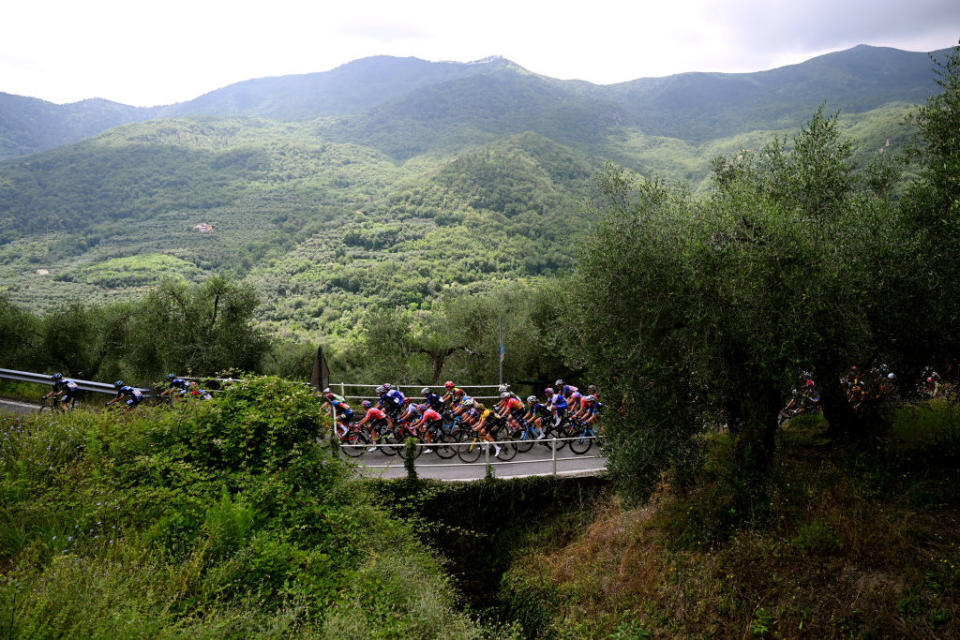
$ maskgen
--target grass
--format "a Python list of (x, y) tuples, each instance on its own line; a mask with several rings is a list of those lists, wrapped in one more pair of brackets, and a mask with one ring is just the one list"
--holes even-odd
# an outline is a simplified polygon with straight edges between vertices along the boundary
[(765, 518), (727, 529), (704, 521), (722, 517), (723, 489), (716, 473), (724, 467), (728, 436), (711, 437), (708, 461), (713, 468), (700, 487), (680, 497), (665, 486), (642, 508), (629, 508), (615, 498), (606, 501), (590, 525), (568, 545), (521, 556), (504, 579), (505, 594), (536, 593), (539, 611), (529, 607), (526, 614), (531, 630), (538, 619), (542, 626), (527, 637), (586, 638), (937, 638), (960, 637), (960, 504), (956, 408), (941, 402), (898, 409), (887, 438), (870, 450), (831, 443), (825, 436), (825, 422), (815, 418), (795, 422), (781, 430), (777, 474), (766, 494)]

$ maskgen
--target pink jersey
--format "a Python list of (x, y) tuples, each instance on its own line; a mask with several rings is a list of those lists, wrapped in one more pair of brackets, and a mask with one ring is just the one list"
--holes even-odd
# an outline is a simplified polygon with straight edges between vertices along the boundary
[(428, 408), (422, 415), (425, 422), (430, 422), (442, 420), (442, 416), (432, 408)]

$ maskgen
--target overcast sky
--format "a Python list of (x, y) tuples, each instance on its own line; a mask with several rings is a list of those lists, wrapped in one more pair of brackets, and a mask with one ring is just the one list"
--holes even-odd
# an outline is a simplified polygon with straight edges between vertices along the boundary
[(209, 0), (11, 0), (0, 12), (0, 92), (31, 96), (58, 103), (98, 97), (138, 106), (151, 106), (187, 100), (235, 82), (258, 77), (325, 71), (352, 60), (373, 55), (414, 56), (428, 60), (470, 61), (499, 54), (536, 73), (564, 79), (582, 79), (602, 84), (690, 71), (755, 71), (800, 62), (816, 55), (864, 44), (927, 52), (956, 45), (960, 36), (960, 0), (596, 0), (574, 3), (509, 0), (487, 0), (472, 3), (449, 0), (275, 0), (258, 2)]

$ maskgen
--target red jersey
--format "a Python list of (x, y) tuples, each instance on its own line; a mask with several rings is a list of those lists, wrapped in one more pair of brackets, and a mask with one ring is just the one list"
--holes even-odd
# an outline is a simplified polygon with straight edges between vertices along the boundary
[(383, 411), (376, 407), (371, 407), (367, 412), (364, 419), (368, 422), (385, 419), (386, 415)]
[(438, 421), (442, 420), (442, 416), (432, 408), (428, 408), (422, 415), (425, 422), (431, 422)]

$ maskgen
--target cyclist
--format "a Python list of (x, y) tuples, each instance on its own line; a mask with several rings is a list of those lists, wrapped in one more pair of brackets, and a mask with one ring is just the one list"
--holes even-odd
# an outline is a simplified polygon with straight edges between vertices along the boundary
[(323, 389), (322, 394), (328, 401), (336, 399), (340, 402), (345, 402), (345, 397), (333, 393), (331, 389), (328, 387)]
[(550, 411), (547, 406), (538, 402), (536, 396), (532, 395), (527, 398), (528, 410), (524, 417), (524, 421), (528, 424), (532, 422), (535, 426), (538, 434), (536, 439), (542, 439), (546, 433), (543, 426), (543, 419), (552, 417)]
[(124, 398), (126, 398), (125, 403), (126, 407), (123, 409), (123, 413), (127, 413), (131, 409), (136, 407), (143, 399), (143, 394), (139, 389), (126, 384), (121, 380), (117, 380), (114, 384), (116, 391), (116, 396), (105, 404), (109, 407)]
[(500, 448), (495, 441), (493, 434), (493, 429), (487, 427), (486, 422), (494, 412), (472, 398), (468, 397), (463, 400), (463, 407), (466, 411), (464, 418), (464, 423), (477, 433), (482, 440), (493, 444), (495, 451), (495, 456), (500, 456)]
[(183, 397), (189, 392), (191, 384), (188, 380), (178, 377), (173, 373), (169, 373), (166, 377), (168, 384), (168, 388), (160, 393), (161, 398), (172, 394), (172, 400), (177, 397)]
[[(412, 426), (412, 430), (424, 433), (424, 438), (429, 444), (434, 442), (433, 436), (441, 430), (442, 422), (442, 417), (439, 412), (426, 404), (422, 404), (416, 407), (419, 414), (419, 418)], [(430, 448), (424, 448), (423, 453), (431, 453)]]
[[(380, 424), (385, 423), (392, 429), (393, 427), (393, 421), (391, 417), (379, 408), (374, 406), (369, 400), (365, 400), (360, 404), (366, 411), (364, 418), (357, 424), (358, 428), (368, 424), (373, 442), (377, 440), (376, 430), (375, 427)], [(375, 449), (375, 446), (369, 449)]]
[[(350, 406), (345, 402), (332, 396), (323, 406), (332, 406), (337, 420), (338, 433), (342, 438), (349, 430), (349, 425), (353, 422), (355, 414)], [(334, 394), (329, 395), (334, 396)]]
[(582, 398), (581, 409), (574, 417), (581, 422), (584, 426), (593, 425), (596, 421), (598, 411), (602, 408), (602, 404), (598, 402), (595, 396), (591, 395), (587, 395)]
[(68, 410), (73, 403), (75, 403), (80, 390), (78, 385), (73, 380), (65, 379), (61, 373), (57, 372), (50, 378), (53, 382), (52, 390), (43, 397), (48, 398), (56, 396), (56, 400), (63, 410)]
[(441, 399), (445, 404), (452, 404), (454, 400), (454, 392), (457, 388), (452, 381), (446, 381), (444, 385), (445, 392)]
[(544, 392), (545, 393), (547, 406), (555, 417), (554, 422), (554, 426), (559, 426), (565, 414), (568, 405), (566, 400), (561, 394), (555, 393), (552, 388), (546, 388)]
[(444, 409), (444, 402), (440, 395), (432, 392), (428, 387), (424, 387), (421, 391), (426, 403), (430, 408), (439, 413)]
[(571, 396), (575, 393), (579, 394), (578, 388), (574, 386), (566, 384), (562, 379), (558, 379), (555, 383), (554, 387), (559, 391), (556, 391), (570, 403)]
[(394, 418), (398, 418), (403, 407), (405, 398), (399, 390), (392, 389), (388, 382), (376, 388), (376, 392), (379, 397), (378, 407), (383, 410)]
[(509, 392), (503, 391), (501, 395), (502, 410), (498, 412), (498, 417), (507, 420), (514, 430), (520, 430), (525, 428), (526, 424), (523, 418), (527, 414), (522, 401), (511, 396)]

